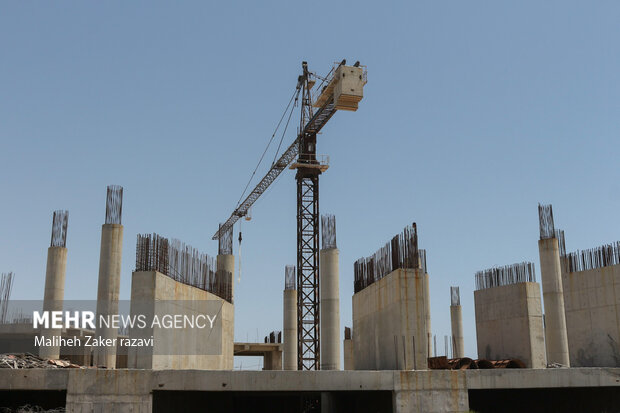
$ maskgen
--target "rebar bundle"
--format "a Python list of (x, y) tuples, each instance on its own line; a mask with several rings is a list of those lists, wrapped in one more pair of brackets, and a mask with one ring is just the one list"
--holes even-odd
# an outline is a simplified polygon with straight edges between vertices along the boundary
[(566, 256), (565, 235), (564, 231), (560, 229), (555, 229), (555, 237), (558, 241), (558, 242), (560, 257), (564, 257)]
[(58, 210), (53, 212), (53, 219), (51, 239), (50, 247), (66, 247), (66, 239), (68, 223), (68, 211), (64, 210)]
[(336, 239), (336, 220), (334, 215), (330, 214), (326, 214), (321, 216), (321, 225), (322, 247), (324, 249), (333, 249), (337, 248)]
[(216, 271), (216, 263), (215, 259), (176, 239), (169, 240), (156, 234), (146, 234), (137, 236), (136, 259), (136, 271), (157, 271), (181, 283), (195, 287), (214, 294), (232, 303), (232, 274), (227, 271)]
[(122, 213), (122, 209), (123, 187), (118, 185), (109, 185), (107, 188), (106, 207), (106, 211), (105, 224), (121, 224)]
[(476, 290), (480, 290), (490, 288), (507, 285), (525, 282), (536, 282), (534, 263), (528, 262), (523, 262), (501, 267), (495, 267), (481, 271), (479, 271), (475, 274)]
[(454, 306), (459, 306), (460, 304), (460, 287), (452, 287), (451, 285), (450, 289), (451, 305)]
[(620, 264), (620, 241), (608, 244), (586, 250), (573, 252), (567, 255), (568, 269), (569, 272), (585, 271)]
[(8, 305), (12, 287), (14, 276), (12, 272), (7, 273), (3, 273), (0, 277), (0, 324), (3, 324), (7, 323), (7, 317)]
[(424, 274), (428, 274), (427, 267), (426, 254), (426, 250), (424, 249), (420, 249), (418, 250), (419, 256), (419, 264), (420, 268)]
[(414, 222), (412, 225), (404, 228), (403, 232), (393, 237), (391, 241), (386, 244), (371, 256), (358, 259), (354, 264), (354, 290), (356, 293), (360, 291), (394, 271), (398, 269), (417, 269), (419, 262), (419, 256), (417, 234), (417, 227)]
[(285, 268), (285, 290), (295, 290), (296, 288), (296, 269), (294, 265), (287, 265)]
[(233, 227), (227, 229), (229, 230), (221, 231), (217, 231), (220, 235), (218, 241), (218, 255), (232, 255)]
[(555, 236), (552, 206), (551, 204), (545, 205), (539, 204), (538, 207), (539, 216), (540, 240), (553, 238)]

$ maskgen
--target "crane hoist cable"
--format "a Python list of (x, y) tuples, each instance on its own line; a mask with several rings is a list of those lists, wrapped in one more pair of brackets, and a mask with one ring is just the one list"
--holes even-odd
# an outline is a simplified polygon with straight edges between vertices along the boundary
[[(238, 200), (237, 207), (241, 204), (242, 200), (256, 173), (275, 136), (276, 136), (277, 132), (291, 105), (294, 101), (296, 102), (301, 89), (300, 85), (298, 85), (293, 93), (270, 139), (254, 170), (251, 175), (249, 180), (245, 187), (243, 192)], [(291, 115), (292, 113), (295, 106), (291, 107)], [(290, 119), (290, 113), (289, 115), (289, 121)], [(288, 127), (288, 120), (287, 125)]]
[[(238, 268), (238, 283), (240, 283), (241, 279), (241, 250), (242, 236), (241, 225), (241, 221), (239, 221), (239, 231), (238, 244), (239, 242), (238, 249), (238, 263), (239, 261)], [(233, 278), (233, 284), (234, 282), (234, 276)]]

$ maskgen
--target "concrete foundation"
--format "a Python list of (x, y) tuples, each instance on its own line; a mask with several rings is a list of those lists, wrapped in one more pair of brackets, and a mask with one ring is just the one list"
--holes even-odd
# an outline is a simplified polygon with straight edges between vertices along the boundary
[(568, 272), (563, 274), (564, 298), (570, 358), (571, 365), (578, 367), (620, 367), (620, 264), (601, 268), (575, 272)]
[[(528, 404), (528, 395), (538, 390), (548, 394), (556, 390), (563, 390), (562, 397), (572, 404), (580, 403), (572, 394), (578, 394), (583, 400), (580, 407), (557, 410), (569, 413), (587, 411), (591, 412), (618, 411), (618, 398), (609, 397), (604, 405), (591, 396), (602, 390), (617, 395), (620, 388), (620, 369), (594, 369), (572, 368), (568, 369), (519, 369), (432, 371), (306, 371), (302, 372), (270, 371), (209, 371), (187, 370), (180, 371), (65, 369), (30, 369), (24, 370), (0, 369), (0, 391), (13, 393), (21, 391), (53, 391), (66, 393), (66, 411), (73, 413), (108, 411), (123, 413), (135, 412), (144, 413), (170, 411), (198, 411), (205, 408), (205, 402), (225, 398), (230, 402), (225, 409), (214, 403), (211, 410), (235, 412), (246, 411), (270, 411), (267, 409), (242, 409), (238, 404), (246, 395), (259, 394), (259, 398), (268, 398), (272, 406), (285, 395), (314, 395), (321, 400), (324, 393), (332, 405), (342, 400), (348, 401), (337, 411), (377, 412), (464, 413), (469, 411), (472, 395), (481, 394), (483, 398), (490, 398), (498, 391), (521, 395), (521, 401), (514, 406), (492, 406), (492, 411), (556, 411), (552, 409), (537, 409)], [(386, 393), (390, 396), (381, 399), (381, 404), (367, 396)], [(361, 405), (349, 404), (361, 398), (367, 402)], [(201, 402), (196, 402), (196, 395), (205, 395)], [(546, 404), (559, 405), (561, 398)], [(301, 411), (299, 404), (289, 411)], [(595, 404), (597, 408), (586, 408)]]
[[(191, 369), (227, 370), (233, 368), (234, 309), (232, 304), (209, 292), (176, 281), (156, 271), (133, 272), (132, 279), (131, 304), (131, 314), (136, 315), (150, 307), (150, 311), (156, 313), (167, 312), (168, 307), (177, 314), (190, 315), (204, 314), (204, 310), (200, 305), (208, 301), (216, 304), (218, 308), (218, 319), (222, 324), (221, 336), (211, 334), (210, 330), (193, 328), (181, 329), (167, 329), (157, 326), (150, 328), (130, 329), (129, 334), (130, 339), (139, 338), (148, 339), (154, 336), (154, 345), (150, 348), (138, 350), (132, 346), (128, 351), (128, 367), (140, 369)], [(214, 348), (220, 348), (219, 355), (212, 352)], [(163, 307), (163, 311), (157, 309)]]
[[(48, 250), (46, 273), (44, 294), (43, 311), (63, 311), (64, 292), (67, 258), (67, 247), (50, 246)], [(45, 358), (58, 359), (60, 355), (60, 346), (47, 346), (39, 348), (39, 355)], [(61, 335), (61, 329), (50, 329), (41, 329), (41, 336), (48, 338)]]
[(339, 299), (339, 251), (335, 248), (330, 249), (324, 249), (320, 251), (320, 305), (321, 349), (320, 353), (321, 359), (321, 370), (340, 370), (340, 322)]
[[(100, 320), (100, 316), (109, 317), (118, 313), (118, 307), (120, 284), (122, 254), (123, 226), (119, 224), (104, 224), (102, 227), (99, 272), (97, 299), (97, 320)], [(94, 358), (94, 365), (109, 368), (116, 368), (116, 345), (112, 346), (100, 346), (95, 348), (93, 356)], [(98, 338), (117, 340), (118, 330), (112, 327), (100, 327), (98, 324), (95, 334)]]
[(451, 321), (451, 325), (453, 352), (453, 358), (460, 358), (465, 357), (464, 352), (464, 337), (463, 330), (462, 311), (462, 307), (459, 305), (451, 305), (450, 308)]
[(426, 295), (425, 277), (419, 269), (398, 269), (353, 295), (353, 357), (356, 370), (396, 370), (427, 369), (428, 352), (425, 299)]
[(540, 288), (539, 283), (529, 282), (513, 284), (474, 291), (478, 358), (495, 360), (516, 358), (521, 360), (530, 368), (546, 368), (544, 333), (543, 328)]
[(297, 349), (297, 291), (293, 289), (289, 289), (283, 291), (283, 342), (283, 366), (284, 370), (297, 370)]
[(554, 238), (542, 239), (538, 242), (539, 248), (541, 271), (541, 277), (545, 315), (545, 337), (547, 356), (547, 363), (557, 363), (570, 367), (568, 340), (567, 334), (563, 290), (558, 239)]

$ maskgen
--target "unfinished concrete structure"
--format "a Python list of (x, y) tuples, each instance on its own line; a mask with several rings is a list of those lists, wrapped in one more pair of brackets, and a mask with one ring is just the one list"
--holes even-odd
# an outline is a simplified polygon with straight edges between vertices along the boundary
[(460, 358), (464, 357), (464, 336), (463, 332), (462, 309), (460, 302), (460, 292), (459, 287), (450, 287), (451, 304), (450, 309), (452, 338), (453, 358)]
[[(118, 314), (121, 270), (123, 233), (122, 218), (122, 207), (123, 187), (115, 185), (107, 186), (106, 210), (105, 222), (102, 226), (97, 297), (97, 321), (102, 317), (108, 318)], [(96, 346), (93, 353), (94, 365), (109, 368), (116, 368), (116, 344), (109, 346)], [(98, 339), (117, 341), (118, 329), (111, 325), (107, 326), (102, 323), (97, 323), (95, 334)]]
[(620, 367), (620, 241), (587, 250), (570, 253), (564, 259), (563, 284), (569, 349), (571, 366), (584, 367)]
[(336, 242), (336, 223), (334, 215), (324, 215), (322, 219), (322, 248), (320, 252), (320, 325), (321, 344), (320, 353), (321, 361), (320, 366), (321, 370), (335, 370), (340, 369), (340, 322), (339, 299), (339, 253)]
[(540, 257), (541, 275), (545, 319), (545, 336), (547, 363), (552, 364), (558, 364), (569, 367), (570, 365), (564, 301), (560, 260), (560, 245), (554, 226), (552, 205), (539, 205), (540, 239), (538, 243)]
[[(62, 210), (58, 210), (53, 213), (53, 219), (51, 241), (48, 251), (43, 306), (43, 311), (63, 311), (63, 306), (67, 258), (66, 240), (68, 221), (68, 211)], [(39, 355), (45, 358), (58, 359), (60, 355), (60, 345), (53, 345), (39, 347)], [(61, 336), (61, 329), (45, 328), (41, 330), (41, 336), (47, 339)]]
[(232, 227), (227, 231), (222, 231), (218, 240), (218, 254), (216, 260), (216, 266), (219, 279), (230, 278), (229, 282), (231, 290), (231, 303), (234, 303), (234, 281), (235, 261), (232, 248), (232, 240), (233, 236)]
[(199, 369), (222, 370), (233, 368), (234, 308), (231, 301), (230, 275), (216, 270), (214, 260), (177, 240), (168, 240), (155, 234), (138, 236), (137, 248), (136, 269), (132, 276), (131, 307), (131, 315), (145, 314), (150, 316), (159, 315), (161, 320), (165, 314), (179, 314), (190, 317), (211, 314), (216, 315), (212, 328), (186, 328), (182, 331), (148, 323), (146, 328), (131, 328), (128, 333), (131, 339), (148, 339), (154, 336), (153, 347), (143, 349), (129, 348), (128, 361), (129, 368), (152, 369)]
[(516, 358), (522, 360), (530, 368), (546, 368), (544, 335), (540, 291), (540, 286), (535, 281), (534, 263), (519, 263), (504, 267), (493, 268), (476, 273), (476, 290), (474, 294), (478, 357), (482, 359), (490, 359), (495, 360)]
[(355, 281), (353, 301), (353, 357), (356, 370), (379, 370), (388, 369), (397, 370), (426, 369), (428, 354), (428, 336), (425, 298), (426, 294), (425, 277), (418, 265), (417, 230), (414, 224), (398, 235), (372, 256), (358, 260), (354, 265)]
[(418, 266), (424, 275), (425, 295), (425, 304), (427, 336), (427, 340), (428, 354), (431, 355), (431, 340), (432, 336), (431, 321), (431, 315), (430, 292), (430, 280), (427, 268), (426, 250), (422, 249), (419, 249), (419, 261)]
[(343, 348), (344, 360), (344, 370), (354, 370), (355, 366), (354, 364), (353, 345), (351, 329), (350, 327), (345, 327), (344, 332)]
[(283, 292), (283, 366), (284, 370), (297, 370), (298, 366), (297, 353), (298, 346), (297, 339), (297, 291), (295, 287), (295, 281), (296, 275), (295, 270), (295, 266), (286, 266), (285, 271), (285, 288)]

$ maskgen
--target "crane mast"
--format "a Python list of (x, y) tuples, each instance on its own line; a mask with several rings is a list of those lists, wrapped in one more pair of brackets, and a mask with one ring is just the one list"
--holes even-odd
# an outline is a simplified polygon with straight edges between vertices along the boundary
[[(213, 236), (213, 240), (220, 240), (232, 231), (233, 225), (242, 217), (246, 216), (250, 208), (287, 166), (296, 170), (297, 192), (297, 279), (298, 301), (297, 307), (298, 329), (298, 370), (318, 370), (320, 366), (320, 353), (319, 238), (319, 175), (328, 168), (327, 162), (317, 157), (316, 150), (317, 134), (337, 110), (356, 111), (359, 102), (363, 97), (363, 87), (366, 83), (366, 71), (357, 63), (353, 66), (347, 66), (344, 59), (332, 69), (326, 78), (320, 78), (309, 71), (306, 62), (302, 62), (302, 74), (298, 78), (296, 93), (301, 95), (301, 112), (299, 132), (295, 141), (288, 147), (247, 197), (241, 202)], [(322, 87), (313, 102), (312, 89), (316, 82), (316, 78), (322, 79)]]

